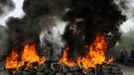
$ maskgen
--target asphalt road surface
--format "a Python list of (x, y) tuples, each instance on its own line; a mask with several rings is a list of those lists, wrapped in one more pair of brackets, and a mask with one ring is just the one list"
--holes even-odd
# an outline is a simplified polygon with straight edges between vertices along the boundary
[(119, 65), (121, 64), (117, 65), (120, 67), (122, 72), (123, 72), (123, 75), (134, 75), (134, 67), (130, 67), (123, 65)]

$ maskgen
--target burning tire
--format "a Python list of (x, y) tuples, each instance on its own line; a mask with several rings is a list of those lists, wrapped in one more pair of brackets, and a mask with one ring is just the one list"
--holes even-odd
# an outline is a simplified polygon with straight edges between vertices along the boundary
[(120, 67), (118, 67), (118, 66), (114, 64), (115, 65), (103, 65), (102, 68), (102, 74), (96, 74), (99, 75), (123, 75), (123, 74), (120, 69)]
[[(26, 71), (20, 69), (20, 70), (16, 72), (17, 75), (20, 74), (29, 74), (36, 75), (34, 74), (39, 75), (123, 75), (123, 74), (120, 69), (116, 64), (109, 64), (97, 65), (96, 69), (94, 68), (87, 69), (85, 70), (76, 65), (77, 66), (69, 67), (67, 66), (59, 63), (57, 62), (50, 62), (48, 61), (44, 63), (45, 64), (40, 65), (35, 69), (37, 70), (31, 69), (29, 69)], [(14, 70), (7, 70), (8, 72), (8, 74), (12, 74), (12, 71)]]

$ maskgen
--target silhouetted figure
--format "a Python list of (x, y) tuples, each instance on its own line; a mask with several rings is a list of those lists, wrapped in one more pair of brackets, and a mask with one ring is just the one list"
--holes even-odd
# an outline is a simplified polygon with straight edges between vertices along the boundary
[(134, 50), (131, 50), (131, 58), (134, 58)]
[(125, 48), (121, 50), (121, 59), (122, 63), (127, 64), (127, 60), (128, 62), (127, 58), (128, 59), (127, 48), (126, 50)]

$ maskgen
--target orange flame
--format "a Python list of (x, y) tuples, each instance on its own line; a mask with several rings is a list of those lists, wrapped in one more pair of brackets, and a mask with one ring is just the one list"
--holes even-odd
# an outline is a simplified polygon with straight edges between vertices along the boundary
[(114, 58), (112, 57), (105, 63), (109, 64), (114, 61)]
[(74, 59), (70, 59), (69, 60), (68, 55), (69, 48), (66, 48), (60, 61), (60, 63), (63, 63), (70, 67), (71, 67), (76, 63), (72, 60)]
[(29, 45), (31, 44), (26, 44), (24, 48), (24, 50), (22, 56), (22, 60), (30, 63), (37, 62), (40, 64), (42, 64), (45, 60), (45, 58), (44, 57), (40, 58), (37, 54), (36, 49), (35, 50), (36, 45), (35, 44)]
[(18, 54), (17, 54), (15, 49), (13, 49), (11, 53), (10, 57), (7, 57), (5, 67), (8, 68), (18, 68), (18, 56), (19, 58)]
[(45, 60), (45, 58), (44, 57), (40, 58), (37, 54), (36, 49), (36, 45), (34, 44), (26, 44), (24, 48), (24, 50), (22, 56), (22, 61), (28, 62), (27, 67), (29, 67), (31, 63), (38, 62), (40, 64), (42, 64)]
[(13, 49), (10, 57), (7, 57), (5, 65), (5, 68), (14, 68), (18, 69), (19, 67), (23, 66), (25, 62), (29, 63), (26, 65), (26, 69), (28, 69), (31, 65), (32, 63), (37, 62), (39, 64), (40, 64), (44, 63), (46, 59), (44, 58), (46, 57), (40, 57), (42, 58), (39, 57), (36, 51), (38, 51), (36, 49), (36, 45), (34, 44), (26, 44), (24, 47), (24, 48), (23, 52), (21, 56), (22, 56), (20, 61), (18, 61), (19, 57), (19, 55), (15, 52), (17, 51)]
[(84, 46), (86, 47), (84, 48), (88, 49), (88, 53), (83, 57), (79, 56), (81, 57), (78, 57), (76, 63), (75, 62), (74, 60), (66, 58), (68, 57), (68, 52), (69, 48), (66, 48), (61, 59), (60, 58), (60, 62), (64, 63), (65, 64), (70, 67), (71, 67), (75, 64), (76, 64), (81, 67), (82, 68), (87, 69), (93, 67), (91, 68), (96, 68), (97, 63), (98, 64), (102, 65), (100, 64), (103, 64), (105, 61), (107, 64), (112, 62), (113, 60), (114, 59), (110, 59), (110, 60), (106, 62), (105, 51), (107, 48), (107, 44), (106, 37), (102, 35), (98, 34), (97, 34), (96, 38), (91, 45)]
[(94, 42), (93, 40), (93, 42), (90, 46), (86, 46), (86, 47), (88, 50), (89, 51), (85, 57), (79, 57), (77, 61), (77, 62), (79, 66), (84, 68), (87, 69), (91, 67), (96, 68), (97, 63), (98, 64), (103, 64), (101, 63), (105, 62), (105, 58), (106, 60), (105, 55), (105, 51), (107, 47), (106, 38), (104, 36), (100, 36), (100, 34), (98, 37), (98, 34), (96, 38)]

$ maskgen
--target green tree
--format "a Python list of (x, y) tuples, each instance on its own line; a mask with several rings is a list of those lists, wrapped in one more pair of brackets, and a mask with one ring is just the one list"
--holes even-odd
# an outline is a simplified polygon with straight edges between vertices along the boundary
[(117, 43), (120, 43), (115, 47), (118, 48), (123, 48), (124, 47), (129, 49), (133, 49), (134, 47), (134, 30), (132, 29), (131, 29), (126, 33), (122, 33), (121, 40)]

